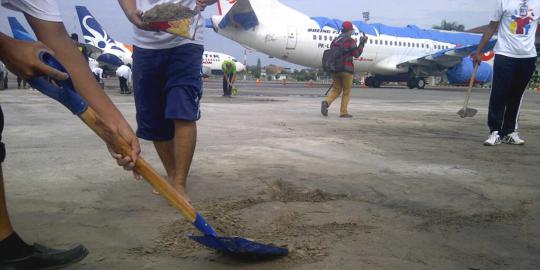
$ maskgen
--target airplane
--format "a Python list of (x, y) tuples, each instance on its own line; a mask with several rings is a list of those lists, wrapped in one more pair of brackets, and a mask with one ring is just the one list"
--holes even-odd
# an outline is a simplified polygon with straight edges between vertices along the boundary
[[(86, 7), (82, 6), (75, 6), (78, 15), (81, 28), (86, 42), (104, 51), (103, 54), (97, 58), (98, 62), (102, 63), (102, 62), (118, 66), (122, 64), (132, 63), (132, 46), (116, 41), (103, 29), (99, 23)], [(233, 57), (229, 55), (221, 53), (208, 51), (204, 51), (202, 65), (203, 63), (203, 75), (207, 76), (212, 75), (222, 75), (221, 66), (224, 60), (231, 60), (236, 63), (237, 72), (241, 72), (245, 70), (245, 66)]]
[[(364, 83), (368, 86), (378, 88), (384, 82), (406, 82), (409, 88), (425, 88), (427, 76), (446, 76), (451, 84), (465, 84), (470, 80), (473, 70), (473, 65), (469, 56), (475, 51), (482, 35), (459, 32), (421, 29), (416, 26), (394, 27), (378, 23), (369, 24), (363, 21), (353, 21), (355, 32), (352, 37), (358, 40), (362, 32), (369, 37), (363, 55), (354, 60), (356, 73), (370, 72)], [(339, 35), (342, 21), (323, 17), (310, 17), (281, 3), (277, 0), (218, 0), (219, 15), (215, 15), (205, 23), (216, 32), (245, 46), (257, 50), (270, 56), (300, 65), (315, 68), (321, 68), (323, 51), (330, 47), (331, 42)], [(488, 63), (484, 62), (479, 65), (476, 82), (482, 84), (492, 81), (493, 67)], [(491, 51), (497, 41), (493, 38), (486, 47), (485, 61), (491, 61), (495, 55)]]

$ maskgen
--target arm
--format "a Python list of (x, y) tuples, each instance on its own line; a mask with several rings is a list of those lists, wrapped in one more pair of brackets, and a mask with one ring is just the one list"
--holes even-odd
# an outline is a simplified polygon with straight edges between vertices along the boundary
[(477, 48), (476, 52), (473, 56), (473, 61), (476, 65), (482, 62), (483, 54), (483, 50), (488, 42), (489, 42), (499, 27), (499, 22), (493, 21), (491, 21), (485, 31)]
[(112, 132), (122, 137), (129, 143), (132, 148), (132, 153), (131, 157), (122, 157), (112, 152), (118, 163), (128, 169), (132, 169), (140, 151), (139, 143), (133, 131), (125, 119), (105, 93), (99, 86), (93, 76), (87, 63), (68, 35), (63, 24), (58, 22), (45, 21), (25, 14), (28, 21), (35, 33), (38, 39), (47, 45), (51, 49), (56, 52), (55, 56), (64, 66), (70, 75), (77, 92), (87, 100), (89, 104), (105, 122)]
[(142, 19), (143, 15), (142, 11), (137, 9), (136, 3), (135, 0), (118, 0), (119, 3), (121, 7), (129, 21), (137, 27), (143, 30), (151, 30), (150, 28), (143, 23)]
[(28, 42), (16, 40), (1, 33), (0, 34), (0, 59), (5, 63), (6, 67), (14, 73), (26, 80), (30, 78), (44, 74), (58, 80), (64, 80), (68, 78), (68, 74), (61, 72), (46, 65), (39, 60), (38, 56), (40, 52), (47, 52), (53, 55), (55, 54), (41, 42)]
[[(358, 58), (362, 54), (363, 50), (363, 43), (361, 42), (361, 46), (357, 46), (357, 45), (356, 41), (352, 38), (349, 38), (343, 42), (343, 48), (345, 52), (352, 52), (353, 57)], [(367, 40), (367, 37), (361, 37), (361, 41), (364, 40), (364, 39)]]

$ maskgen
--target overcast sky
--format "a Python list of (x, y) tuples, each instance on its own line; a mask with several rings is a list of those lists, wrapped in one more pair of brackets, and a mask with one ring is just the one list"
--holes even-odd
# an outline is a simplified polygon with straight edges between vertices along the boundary
[[(346, 20), (362, 20), (362, 12), (367, 11), (371, 12), (371, 21), (396, 26), (404, 26), (412, 23), (423, 28), (430, 28), (434, 25), (438, 25), (444, 19), (451, 21), (456, 21), (464, 25), (468, 28), (473, 28), (488, 23), (490, 14), (493, 9), (496, 0), (379, 0), (375, 1), (355, 0), (281, 0), (281, 2), (310, 16), (321, 16)], [(90, 11), (113, 38), (121, 42), (132, 43), (132, 31), (131, 25), (122, 12), (116, 0), (58, 0), (64, 20), (68, 32), (77, 32), (82, 39), (81, 32), (74, 6), (79, 5), (87, 6)], [(205, 30), (205, 46), (207, 50), (222, 52), (236, 57), (239, 61), (243, 61), (244, 50), (242, 46), (215, 33), (210, 29)], [(25, 27), (29, 28), (22, 15), (0, 7), (0, 31), (12, 35), (7, 21), (7, 16), (16, 16)], [(265, 55), (254, 52), (248, 54), (248, 64), (254, 64), (259, 57), (264, 64), (273, 63), (288, 66), (292, 66), (276, 59), (270, 59)], [(217, 6), (213, 5), (204, 12), (206, 18), (217, 13)]]

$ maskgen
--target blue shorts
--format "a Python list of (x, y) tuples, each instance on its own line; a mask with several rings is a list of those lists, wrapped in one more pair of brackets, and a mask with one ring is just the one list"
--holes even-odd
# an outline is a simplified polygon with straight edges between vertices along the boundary
[(174, 120), (195, 121), (200, 118), (200, 100), (202, 96), (202, 55), (204, 50), (203, 46), (195, 44), (188, 44), (168, 49), (146, 49), (134, 47), (133, 56), (133, 80), (136, 109), (137, 129), (137, 137), (152, 141), (166, 141), (174, 138)]

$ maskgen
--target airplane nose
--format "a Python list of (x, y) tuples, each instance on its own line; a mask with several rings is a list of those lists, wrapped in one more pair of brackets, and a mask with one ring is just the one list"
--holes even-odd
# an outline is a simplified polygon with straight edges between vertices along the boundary
[(245, 70), (246, 66), (245, 68), (245, 65), (239, 62), (236, 63), (236, 68), (237, 72), (241, 72)]

